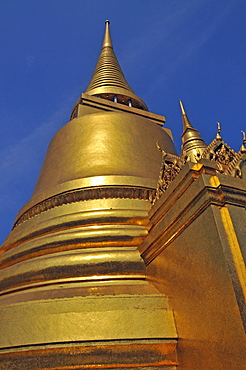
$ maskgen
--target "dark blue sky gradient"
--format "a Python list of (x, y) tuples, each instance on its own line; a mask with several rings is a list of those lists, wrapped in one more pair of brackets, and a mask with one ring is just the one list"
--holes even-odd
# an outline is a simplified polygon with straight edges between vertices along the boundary
[(17, 212), (30, 198), (50, 140), (56, 131), (68, 121), (74, 103), (86, 88), (94, 69), (101, 47), (104, 30), (104, 21), (109, 18), (114, 49), (128, 82), (133, 89), (146, 103), (152, 112), (165, 115), (167, 119), (166, 127), (172, 129), (177, 149), (180, 152), (180, 137), (182, 130), (178, 100), (182, 99), (191, 122), (200, 132), (206, 142), (210, 144), (216, 133), (216, 121), (221, 122), (223, 139), (237, 151), (241, 144), (241, 130), (246, 130), (246, 75), (245, 71), (246, 49), (246, 0), (128, 0), (124, 1), (78, 0), (0, 0), (1, 55), (0, 60), (0, 110), (1, 124), (0, 147), (1, 198), (0, 209), (0, 244), (9, 232)]

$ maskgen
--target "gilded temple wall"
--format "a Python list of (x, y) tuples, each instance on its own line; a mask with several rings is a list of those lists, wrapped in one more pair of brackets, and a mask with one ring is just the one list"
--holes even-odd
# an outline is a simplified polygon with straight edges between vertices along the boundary
[[(178, 352), (179, 368), (190, 370), (205, 369), (240, 369), (245, 360), (245, 337), (243, 325), (244, 318), (243, 285), (244, 281), (240, 280), (241, 267), (240, 252), (245, 246), (245, 209), (240, 203), (237, 192), (232, 196), (227, 196), (235, 186), (235, 178), (231, 183), (229, 178), (223, 177), (225, 190), (221, 191), (221, 186), (209, 186), (213, 181), (211, 175), (200, 174), (196, 180), (192, 183), (191, 176), (192, 169), (182, 175), (182, 173), (153, 207), (151, 215), (151, 228), (148, 236), (140, 248), (147, 264), (147, 274), (149, 279), (164, 293), (169, 297), (170, 306), (173, 310), (179, 338), (178, 345)], [(238, 185), (242, 187), (242, 180), (238, 180)]]

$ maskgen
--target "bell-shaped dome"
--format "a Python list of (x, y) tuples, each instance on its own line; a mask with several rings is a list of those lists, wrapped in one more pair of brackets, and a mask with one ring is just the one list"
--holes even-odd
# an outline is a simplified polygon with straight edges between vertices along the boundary
[(160, 154), (156, 147), (157, 140), (167, 153), (175, 153), (175, 149), (171, 138), (165, 130), (159, 125), (146, 118), (127, 113), (109, 112), (102, 112), (85, 115), (74, 119), (62, 128), (55, 136), (51, 142), (33, 195), (41, 193), (66, 182), (78, 179), (99, 176), (106, 176), (111, 175), (140, 177), (156, 184), (160, 167)]

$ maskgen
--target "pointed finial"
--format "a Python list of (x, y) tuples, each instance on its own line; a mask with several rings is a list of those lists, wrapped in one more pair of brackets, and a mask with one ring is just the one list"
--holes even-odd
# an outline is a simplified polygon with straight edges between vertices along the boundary
[(245, 148), (246, 142), (246, 135), (244, 131), (241, 131), (243, 135), (243, 140), (240, 150), (241, 153), (245, 153), (246, 151), (246, 146)]
[(184, 111), (184, 107), (182, 101), (183, 100), (179, 100), (181, 110), (182, 114), (186, 114), (185, 109)]
[(218, 127), (216, 137), (216, 139), (221, 140), (222, 138), (220, 134), (221, 132), (221, 126), (219, 122), (216, 122)]
[(182, 148), (181, 157), (183, 156), (185, 157), (187, 161), (198, 162), (201, 158), (203, 152), (207, 147), (207, 146), (201, 137), (197, 129), (194, 128), (191, 124), (185, 111), (183, 104), (181, 100), (179, 100), (180, 107), (181, 109), (183, 126), (182, 141)]
[(110, 30), (109, 26), (110, 22), (111, 21), (107, 20), (105, 22), (105, 31), (104, 38), (102, 46), (102, 48), (106, 47), (110, 47), (113, 48), (113, 46), (110, 34)]
[(130, 107), (143, 109), (144, 110), (148, 110), (147, 106), (142, 100), (142, 99), (135, 94), (127, 82), (122, 71), (119, 63), (114, 52), (110, 34), (109, 23), (110, 23), (107, 19), (105, 22), (105, 31), (103, 43), (101, 52), (98, 59), (92, 78), (85, 92), (87, 94), (92, 96), (96, 96), (101, 98), (109, 100), (116, 103), (121, 103)]
[(183, 127), (184, 131), (188, 128), (193, 128), (193, 127), (190, 122), (186, 113), (183, 105), (182, 100), (179, 100), (180, 108), (181, 109), (182, 117)]

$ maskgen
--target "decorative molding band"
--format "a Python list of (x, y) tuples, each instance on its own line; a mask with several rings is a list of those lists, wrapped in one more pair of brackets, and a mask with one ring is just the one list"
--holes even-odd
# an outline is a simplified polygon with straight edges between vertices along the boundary
[(33, 217), (61, 205), (77, 202), (95, 199), (107, 199), (111, 198), (134, 199), (146, 200), (151, 202), (155, 195), (155, 190), (147, 188), (127, 187), (101, 187), (99, 188), (93, 188), (81, 189), (60, 194), (47, 199), (35, 205), (24, 213), (14, 224), (13, 229), (19, 225)]
[(177, 341), (177, 337), (171, 338), (162, 337), (157, 339), (149, 338), (146, 339), (140, 338), (109, 340), (104, 339), (97, 341), (95, 346), (92, 341), (70, 340), (72, 341), (51, 343), (7, 347), (6, 349), (1, 350), (1, 359), (0, 370), (13, 369), (16, 363), (22, 369), (29, 370), (33, 369), (34, 362), (36, 370), (42, 370), (47, 368), (47, 363), (52, 363), (50, 370), (55, 369), (65, 370), (72, 369), (81, 369), (116, 368), (115, 363), (122, 363), (122, 370), (133, 370), (137, 368), (152, 369), (161, 369), (174, 370), (178, 364), (176, 351)]

